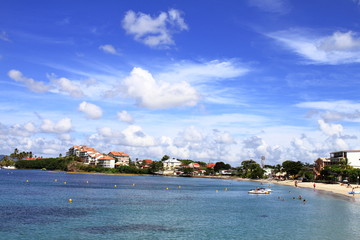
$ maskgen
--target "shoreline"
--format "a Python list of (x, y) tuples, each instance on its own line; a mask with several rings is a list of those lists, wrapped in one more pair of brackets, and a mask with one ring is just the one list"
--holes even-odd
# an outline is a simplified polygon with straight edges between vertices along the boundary
[[(349, 187), (345, 184), (339, 184), (315, 183), (316, 185), (315, 189), (313, 186), (314, 182), (305, 182), (297, 181), (297, 188), (304, 188), (313, 189), (317, 191), (324, 193), (333, 194), (339, 196), (345, 197), (348, 199), (355, 200), (359, 201), (360, 197), (360, 194), (349, 194), (352, 190), (353, 187), (355, 191), (360, 191), (360, 185), (352, 185)], [(268, 179), (252, 179), (230, 176), (191, 176), (194, 178), (203, 178), (220, 179), (240, 181), (246, 181), (264, 183), (276, 184), (286, 186), (295, 187), (295, 180), (288, 180), (280, 181)], [(178, 176), (143, 174), (139, 174), (117, 173), (105, 173), (83, 172), (67, 172), (65, 173), (76, 174), (104, 175), (135, 176), (155, 176), (178, 177), (182, 176)], [(55, 171), (48, 171), (51, 172), (57, 172)]]

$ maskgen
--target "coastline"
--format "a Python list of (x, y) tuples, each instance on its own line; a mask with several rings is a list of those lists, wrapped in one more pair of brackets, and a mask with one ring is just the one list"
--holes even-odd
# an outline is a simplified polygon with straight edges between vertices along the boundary
[[(354, 186), (355, 191), (360, 191), (360, 185), (352, 185), (348, 188), (346, 184), (340, 185), (342, 184), (337, 184), (316, 183), (315, 191), (323, 192), (338, 195), (344, 196), (351, 199), (360, 199), (360, 194), (349, 194)], [(191, 177), (200, 178), (225, 179), (239, 181), (247, 181), (276, 184), (286, 186), (295, 187), (295, 180), (288, 180), (280, 181), (265, 179), (253, 179), (243, 178), (231, 176), (193, 176)], [(132, 176), (130, 175), (136, 176), (142, 174), (137, 174), (115, 173), (103, 173), (81, 172), (68, 172), (66, 173), (81, 174), (87, 174), (110, 175), (127, 175)], [(305, 182), (297, 181), (297, 188), (305, 188), (314, 189), (313, 185), (315, 182)], [(160, 175), (150, 175), (153, 176), (162, 176)], [(171, 176), (172, 177), (181, 177), (179, 176)], [(168, 177), (170, 176), (165, 175), (163, 175)]]

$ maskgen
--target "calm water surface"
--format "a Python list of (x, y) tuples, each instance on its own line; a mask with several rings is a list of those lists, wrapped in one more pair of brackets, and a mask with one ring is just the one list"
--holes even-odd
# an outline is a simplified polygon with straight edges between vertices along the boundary
[[(360, 206), (358, 202), (321, 193), (308, 189), (297, 189), (285, 186), (272, 185), (273, 193), (269, 195), (249, 195), (247, 191), (258, 186), (258, 183), (215, 179), (160, 177), (152, 176), (127, 176), (72, 174), (61, 172), (54, 172), (27, 170), (2, 170), (0, 172), (0, 239), (293, 239), (360, 239)], [(306, 203), (297, 199), (299, 195), (306, 199)], [(67, 199), (74, 199), (71, 204)]]

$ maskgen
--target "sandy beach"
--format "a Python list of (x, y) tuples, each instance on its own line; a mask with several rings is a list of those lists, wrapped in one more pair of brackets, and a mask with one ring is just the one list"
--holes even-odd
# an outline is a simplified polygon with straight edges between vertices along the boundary
[[(348, 193), (352, 191), (352, 188), (355, 188), (354, 191), (360, 191), (360, 186), (358, 185), (350, 185), (350, 187), (347, 186), (347, 184), (339, 184), (341, 183), (336, 184), (316, 183), (315, 184), (315, 189), (314, 186), (314, 182), (302, 182), (298, 181), (297, 183), (297, 187), (302, 188), (310, 188), (315, 190), (316, 191), (324, 191), (329, 193), (336, 194), (352, 198), (360, 199), (360, 194), (350, 194)], [(293, 180), (278, 181), (274, 180), (254, 180), (259, 182), (276, 184), (290, 186), (295, 187), (295, 181)]]

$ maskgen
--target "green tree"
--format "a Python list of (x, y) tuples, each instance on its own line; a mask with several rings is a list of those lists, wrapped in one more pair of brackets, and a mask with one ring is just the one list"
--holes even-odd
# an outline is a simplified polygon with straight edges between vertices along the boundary
[(251, 159), (249, 160), (242, 161), (241, 166), (242, 167), (238, 168), (238, 175), (240, 172), (240, 176), (247, 178), (255, 179), (259, 178), (263, 178), (264, 172), (265, 172), (257, 162)]
[(288, 176), (293, 176), (298, 175), (300, 171), (301, 171), (303, 167), (303, 163), (299, 161), (294, 162), (296, 161), (287, 160), (282, 163), (282, 167), (285, 172), (286, 172)]
[(215, 172), (219, 172), (221, 170), (226, 170), (231, 169), (231, 165), (230, 164), (226, 164), (223, 162), (216, 162), (215, 167), (214, 165), (214, 170)]
[(161, 161), (165, 161), (169, 159), (170, 157), (168, 155), (164, 155), (161, 160)]
[(149, 173), (153, 173), (163, 170), (163, 162), (161, 161), (153, 161), (150, 165), (149, 171), (151, 172)]

